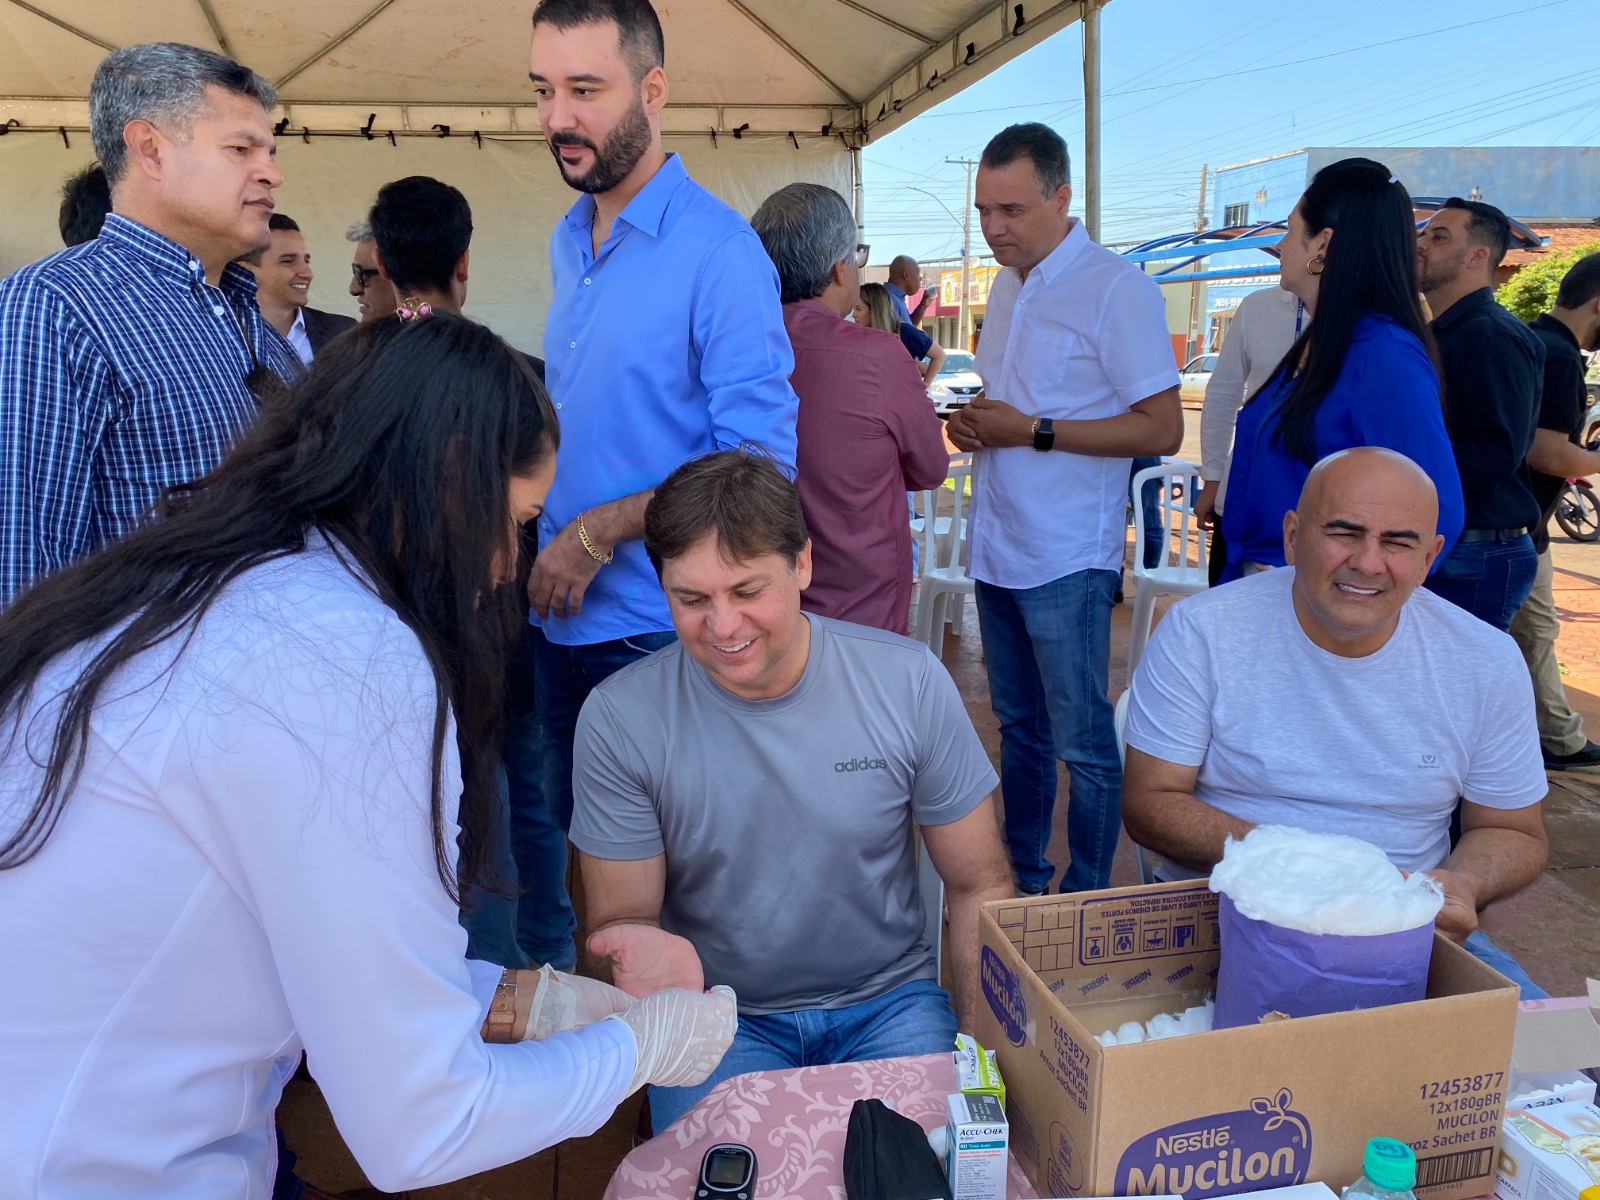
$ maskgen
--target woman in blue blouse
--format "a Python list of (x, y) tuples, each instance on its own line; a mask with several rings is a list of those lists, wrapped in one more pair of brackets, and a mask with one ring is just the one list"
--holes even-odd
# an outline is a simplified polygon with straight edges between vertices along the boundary
[(1439, 493), (1439, 523), (1446, 554), (1463, 527), (1464, 513), (1459, 476), (1445, 424), (1434, 345), (1419, 303), (1413, 208), (1408, 193), (1384, 165), (1354, 157), (1319, 170), (1293, 212), (1279, 247), (1282, 286), (1299, 298), (1314, 317), (1273, 374), (1238, 413), (1224, 527), (1228, 555), (1222, 583), (1261, 566), (1284, 566), (1283, 517), (1296, 503), (1311, 466), (1328, 454), (1356, 446), (1381, 446), (1409, 456), (1431, 477)]

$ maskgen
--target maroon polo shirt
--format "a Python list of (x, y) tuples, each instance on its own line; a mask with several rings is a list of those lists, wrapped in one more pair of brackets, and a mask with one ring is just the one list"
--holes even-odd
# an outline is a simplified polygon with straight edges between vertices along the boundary
[(801, 597), (806, 611), (906, 634), (912, 581), (911, 537), (906, 492), (939, 487), (948, 475), (949, 453), (918, 368), (895, 335), (849, 323), (815, 299), (784, 305), (784, 321), (794, 351), (795, 369), (789, 380), (799, 399), (797, 426), (797, 485), (813, 550), (813, 580)]

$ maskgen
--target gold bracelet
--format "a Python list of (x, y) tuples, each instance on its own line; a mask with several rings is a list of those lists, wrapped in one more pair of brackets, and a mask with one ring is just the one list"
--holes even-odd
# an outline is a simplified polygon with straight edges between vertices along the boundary
[(601, 552), (591, 539), (585, 527), (583, 519), (584, 514), (580, 513), (576, 521), (577, 530), (581, 543), (586, 551), (594, 560), (603, 565), (611, 563), (614, 556), (612, 551)]

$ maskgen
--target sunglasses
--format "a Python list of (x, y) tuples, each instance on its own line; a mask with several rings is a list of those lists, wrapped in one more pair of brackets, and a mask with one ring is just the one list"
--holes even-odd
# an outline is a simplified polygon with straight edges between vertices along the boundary
[(352, 264), (352, 280), (357, 288), (364, 291), (372, 279), (381, 273), (375, 268), (365, 268)]

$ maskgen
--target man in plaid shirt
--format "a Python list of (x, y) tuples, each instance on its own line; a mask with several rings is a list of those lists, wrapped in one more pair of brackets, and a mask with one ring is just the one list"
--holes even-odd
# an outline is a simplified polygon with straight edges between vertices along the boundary
[(95, 149), (112, 185), (113, 211), (98, 237), (24, 268), (0, 283), (0, 607), (8, 604), (34, 580), (131, 531), (167, 487), (193, 480), (214, 468), (257, 412), (246, 376), (266, 368), (287, 379), (295, 369), (290, 347), (260, 317), (251, 272), (232, 261), (267, 242), (273, 190), (280, 185), (268, 112), (277, 101), (272, 87), (251, 71), (215, 53), (169, 42), (116, 50), (100, 64), (90, 91), (91, 128)]

